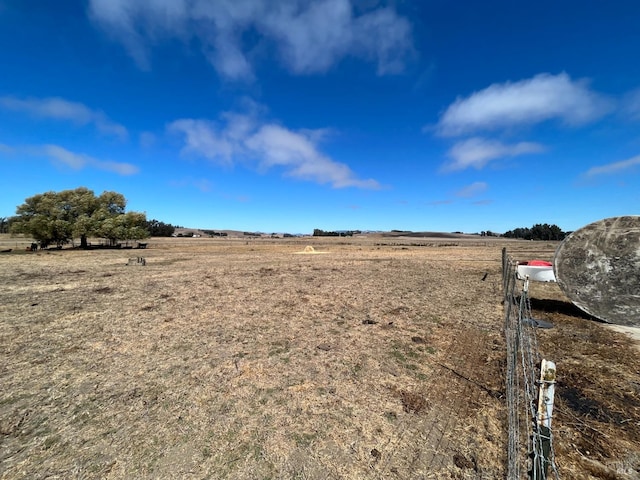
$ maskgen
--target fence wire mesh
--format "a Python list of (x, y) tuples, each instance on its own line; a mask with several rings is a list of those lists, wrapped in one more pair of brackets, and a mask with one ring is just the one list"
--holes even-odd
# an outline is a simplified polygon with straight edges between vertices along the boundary
[(554, 460), (553, 437), (551, 429), (538, 421), (538, 397), (541, 357), (539, 350), (529, 296), (528, 279), (519, 280), (517, 276), (517, 264), (503, 249), (503, 283), (505, 314), (504, 329), (507, 349), (506, 386), (508, 425), (507, 479), (516, 480), (527, 478), (534, 480), (559, 479), (559, 474)]

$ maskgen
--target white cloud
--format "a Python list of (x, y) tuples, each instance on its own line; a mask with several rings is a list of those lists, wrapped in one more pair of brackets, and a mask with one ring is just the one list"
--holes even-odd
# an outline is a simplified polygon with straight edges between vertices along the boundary
[(234, 126), (229, 124), (226, 129), (220, 130), (216, 124), (207, 120), (187, 119), (180, 119), (169, 124), (168, 129), (170, 132), (183, 134), (185, 145), (183, 149), (183, 153), (189, 153), (204, 157), (217, 163), (229, 166), (233, 165), (235, 155), (241, 155), (244, 153), (243, 138), (236, 138), (233, 132)]
[(82, 169), (89, 161), (87, 155), (77, 154), (55, 145), (46, 145), (41, 148), (42, 153), (49, 157), (66, 166), (73, 169), (78, 170)]
[(55, 144), (11, 146), (4, 144), (0, 144), (0, 153), (15, 154), (37, 157), (47, 157), (55, 164), (75, 170), (81, 170), (85, 168), (93, 168), (126, 176), (135, 174), (139, 172), (139, 168), (133, 164), (121, 162), (116, 162), (108, 160), (101, 160), (85, 154), (76, 153)]
[(466, 198), (472, 197), (480, 194), (487, 190), (488, 184), (484, 182), (476, 182), (464, 187), (456, 192), (456, 196)]
[[(164, 38), (179, 37), (186, 43), (192, 38), (196, 38), (203, 49), (203, 53), (221, 75), (230, 79), (250, 79), (254, 76), (251, 61), (257, 46), (275, 49), (285, 67), (295, 74), (321, 73), (327, 71), (343, 58), (351, 56), (376, 62), (378, 74), (397, 73), (403, 69), (406, 58), (412, 51), (411, 26), (407, 19), (400, 16), (392, 8), (375, 6), (372, 10), (357, 12), (350, 0), (293, 0), (271, 1), (239, 0), (219, 0), (208, 2), (200, 0), (90, 0), (88, 12), (91, 18), (122, 43), (141, 68), (150, 68), (150, 46)], [(260, 35), (252, 44), (247, 44), (247, 33)]]
[(152, 44), (167, 30), (179, 34), (184, 31), (186, 0), (144, 0), (140, 1), (118, 0), (90, 0), (88, 10), (89, 17), (102, 26), (115, 39), (121, 41), (140, 68), (146, 70), (150, 68), (148, 40)]
[(574, 126), (585, 124), (609, 113), (613, 107), (611, 101), (590, 89), (585, 81), (573, 81), (565, 72), (558, 75), (540, 74), (532, 78), (513, 83), (494, 84), (465, 98), (458, 98), (442, 115), (435, 129), (442, 136), (456, 136), (470, 134), (480, 131), (495, 130), (530, 125), (553, 119), (557, 119), (568, 125)]
[(322, 184), (330, 183), (335, 188), (351, 187), (368, 188), (379, 188), (378, 182), (371, 180), (359, 180), (348, 166), (342, 163), (336, 162), (319, 152), (311, 136), (299, 132), (295, 132), (274, 124), (262, 125), (259, 130), (246, 141), (246, 146), (260, 157), (260, 165), (267, 168), (275, 166), (284, 167), (288, 176), (316, 182)]
[(347, 165), (333, 160), (319, 151), (318, 142), (326, 135), (326, 130), (307, 130), (293, 131), (275, 123), (263, 123), (252, 114), (225, 113), (220, 124), (206, 120), (182, 119), (175, 121), (168, 125), (168, 131), (183, 135), (185, 144), (183, 153), (201, 156), (222, 165), (231, 166), (239, 162), (254, 162), (258, 169), (264, 171), (274, 168), (282, 169), (286, 176), (322, 184), (331, 184), (334, 188), (353, 187), (374, 189), (381, 187), (374, 179), (360, 180)]
[(441, 168), (445, 171), (457, 171), (466, 169), (472, 167), (479, 170), (483, 168), (490, 162), (496, 159), (504, 158), (536, 153), (544, 151), (544, 147), (538, 143), (528, 142), (521, 142), (509, 145), (495, 140), (491, 140), (477, 137), (475, 137), (456, 143), (449, 151), (447, 155), (452, 159)]
[(41, 118), (68, 121), (81, 125), (93, 124), (100, 133), (113, 136), (124, 139), (128, 136), (127, 129), (123, 126), (110, 120), (104, 113), (98, 110), (92, 110), (83, 104), (66, 100), (58, 97), (42, 98), (30, 98), (22, 99), (11, 96), (0, 97), (0, 107), (13, 111), (22, 112)]
[(125, 176), (136, 174), (139, 170), (137, 166), (127, 163), (100, 160), (88, 155), (75, 153), (56, 145), (49, 144), (39, 147), (31, 147), (27, 149), (34, 154), (41, 154), (47, 156), (55, 162), (75, 170), (79, 170), (87, 167), (91, 167)]
[(640, 155), (638, 155), (629, 159), (591, 168), (585, 173), (585, 177), (593, 177), (603, 175), (608, 175), (617, 174), (628, 171), (636, 167), (640, 166)]

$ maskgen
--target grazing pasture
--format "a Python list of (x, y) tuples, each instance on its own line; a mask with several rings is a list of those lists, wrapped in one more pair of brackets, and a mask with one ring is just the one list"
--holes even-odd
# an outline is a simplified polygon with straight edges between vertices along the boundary
[[(381, 237), (372, 235), (360, 238), (254, 239), (215, 238), (149, 239), (144, 265), (129, 265), (130, 250), (59, 250), (28, 252), (17, 240), (3, 237), (0, 247), (13, 250), (0, 256), (0, 479), (30, 478), (359, 479), (492, 479), (505, 477), (506, 441), (504, 316), (501, 286), (501, 249), (505, 244), (513, 257), (552, 259), (555, 243)], [(537, 331), (542, 354), (557, 362), (559, 379), (554, 424), (557, 465), (563, 478), (638, 478), (640, 467), (640, 363), (630, 338), (588, 318), (567, 301), (555, 284), (533, 284), (531, 296), (535, 316), (554, 323), (555, 329)]]

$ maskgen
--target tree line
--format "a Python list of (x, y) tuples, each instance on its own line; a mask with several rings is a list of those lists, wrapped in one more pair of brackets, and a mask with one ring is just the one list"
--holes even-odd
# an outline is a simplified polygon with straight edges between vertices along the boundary
[(350, 237), (355, 234), (359, 234), (362, 232), (359, 230), (337, 231), (325, 231), (321, 229), (316, 228), (313, 232), (313, 236), (331, 236)]
[(508, 231), (503, 234), (503, 237), (530, 240), (542, 240), (553, 241), (562, 240), (571, 232), (564, 232), (556, 225), (550, 225), (546, 223), (544, 224), (536, 224), (529, 228), (518, 228)]
[(145, 227), (149, 233), (150, 236), (155, 237), (169, 237), (173, 235), (176, 228), (181, 228), (155, 219), (151, 220), (147, 221)]

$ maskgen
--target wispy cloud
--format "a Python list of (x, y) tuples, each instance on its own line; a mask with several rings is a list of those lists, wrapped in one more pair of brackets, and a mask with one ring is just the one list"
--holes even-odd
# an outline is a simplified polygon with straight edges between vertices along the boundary
[(456, 196), (464, 198), (468, 198), (476, 196), (486, 191), (489, 185), (485, 182), (475, 182), (471, 184), (464, 187), (456, 192)]
[(0, 143), (0, 153), (11, 155), (16, 155), (32, 157), (47, 157), (53, 164), (75, 170), (81, 170), (87, 168), (92, 168), (125, 176), (137, 174), (140, 170), (136, 165), (124, 162), (117, 162), (109, 160), (102, 160), (85, 154), (73, 152), (58, 145), (51, 144), (39, 145), (26, 145), (12, 146)]
[(101, 133), (105, 135), (114, 136), (122, 139), (126, 139), (128, 135), (127, 129), (123, 126), (110, 120), (102, 111), (91, 109), (82, 103), (74, 102), (57, 97), (43, 98), (29, 98), (23, 99), (12, 96), (0, 97), (0, 107), (10, 110), (29, 114), (39, 118), (67, 121), (80, 125), (87, 125), (92, 124)]
[[(296, 74), (305, 74), (326, 72), (342, 59), (351, 56), (375, 62), (380, 75), (402, 71), (406, 60), (412, 51), (411, 27), (409, 21), (391, 8), (378, 6), (363, 12), (356, 12), (351, 0), (294, 0), (275, 2), (257, 2), (253, 0), (219, 0), (212, 2), (195, 2), (188, 0), (90, 0), (88, 11), (90, 18), (123, 44), (141, 68), (150, 68), (150, 47), (161, 39), (177, 37), (187, 42), (195, 36), (208, 60), (224, 78), (250, 80), (254, 74), (251, 59), (259, 51), (267, 52), (274, 48), (286, 69)], [(256, 32), (260, 36), (251, 44), (247, 44), (246, 32)]]
[(149, 132), (142, 132), (139, 136), (139, 143), (142, 148), (149, 148), (156, 144), (156, 137), (153, 133)]
[(637, 89), (624, 96), (622, 104), (622, 111), (625, 116), (632, 120), (640, 120), (640, 89)]
[[(182, 152), (186, 154), (192, 154), (209, 159), (221, 165), (232, 166), (236, 160), (235, 155), (240, 156), (245, 152), (244, 143), (253, 129), (253, 120), (244, 117), (240, 118), (236, 117), (222, 127), (211, 121), (199, 119), (178, 119), (167, 126), (169, 132), (182, 134), (184, 138), (184, 145)], [(249, 124), (245, 127), (240, 125), (245, 122)]]
[(282, 169), (286, 176), (322, 184), (330, 184), (335, 188), (352, 187), (374, 189), (380, 188), (378, 182), (372, 179), (362, 180), (345, 164), (335, 161), (320, 151), (318, 147), (319, 140), (324, 137), (324, 131), (304, 130), (294, 131), (275, 123), (263, 122), (251, 114), (226, 113), (221, 118), (221, 122), (217, 123), (206, 120), (190, 119), (180, 119), (168, 125), (169, 131), (183, 136), (185, 144), (182, 153), (203, 157), (221, 165), (232, 166), (239, 162), (256, 164), (259, 170), (264, 171), (274, 168)]
[(14, 148), (2, 143), (0, 143), (0, 153), (6, 154), (10, 154), (14, 153), (15, 149)]
[(492, 85), (465, 98), (459, 98), (445, 110), (436, 126), (436, 132), (443, 136), (455, 136), (472, 134), (481, 131), (489, 131), (531, 125), (553, 119), (557, 119), (568, 125), (574, 126), (588, 123), (609, 113), (613, 107), (612, 102), (604, 96), (589, 89), (587, 81), (574, 81), (565, 73), (554, 75), (544, 73), (527, 80)]
[(598, 176), (618, 174), (629, 171), (640, 166), (640, 155), (630, 158), (629, 159), (591, 168), (583, 176), (592, 178)]
[(133, 175), (139, 172), (139, 168), (132, 164), (119, 162), (100, 160), (94, 157), (87, 155), (73, 152), (57, 145), (48, 144), (43, 146), (33, 147), (27, 147), (25, 151), (34, 155), (43, 155), (49, 158), (55, 163), (76, 170), (80, 170), (89, 167), (125, 176)]
[(505, 144), (499, 141), (475, 137), (456, 143), (449, 151), (447, 155), (451, 160), (443, 165), (442, 170), (446, 172), (458, 171), (466, 169), (471, 167), (479, 170), (483, 168), (489, 163), (494, 160), (507, 157), (513, 157), (528, 154), (538, 153), (544, 151), (544, 147), (540, 144), (531, 142), (521, 142), (514, 144)]
[(0, 144), (0, 153), (4, 153), (23, 156), (34, 157), (44, 157), (49, 159), (53, 164), (74, 170), (82, 170), (86, 168), (93, 168), (107, 172), (125, 176), (134, 175), (140, 171), (138, 167), (130, 163), (118, 162), (114, 162), (110, 160), (101, 160), (92, 156), (74, 152), (58, 145), (46, 144), (48, 145), (32, 145), (12, 146)]
[(174, 187), (183, 188), (194, 188), (204, 193), (207, 193), (211, 191), (213, 187), (213, 185), (211, 181), (205, 178), (193, 178), (189, 177), (181, 180), (175, 180), (170, 182), (169, 184)]

